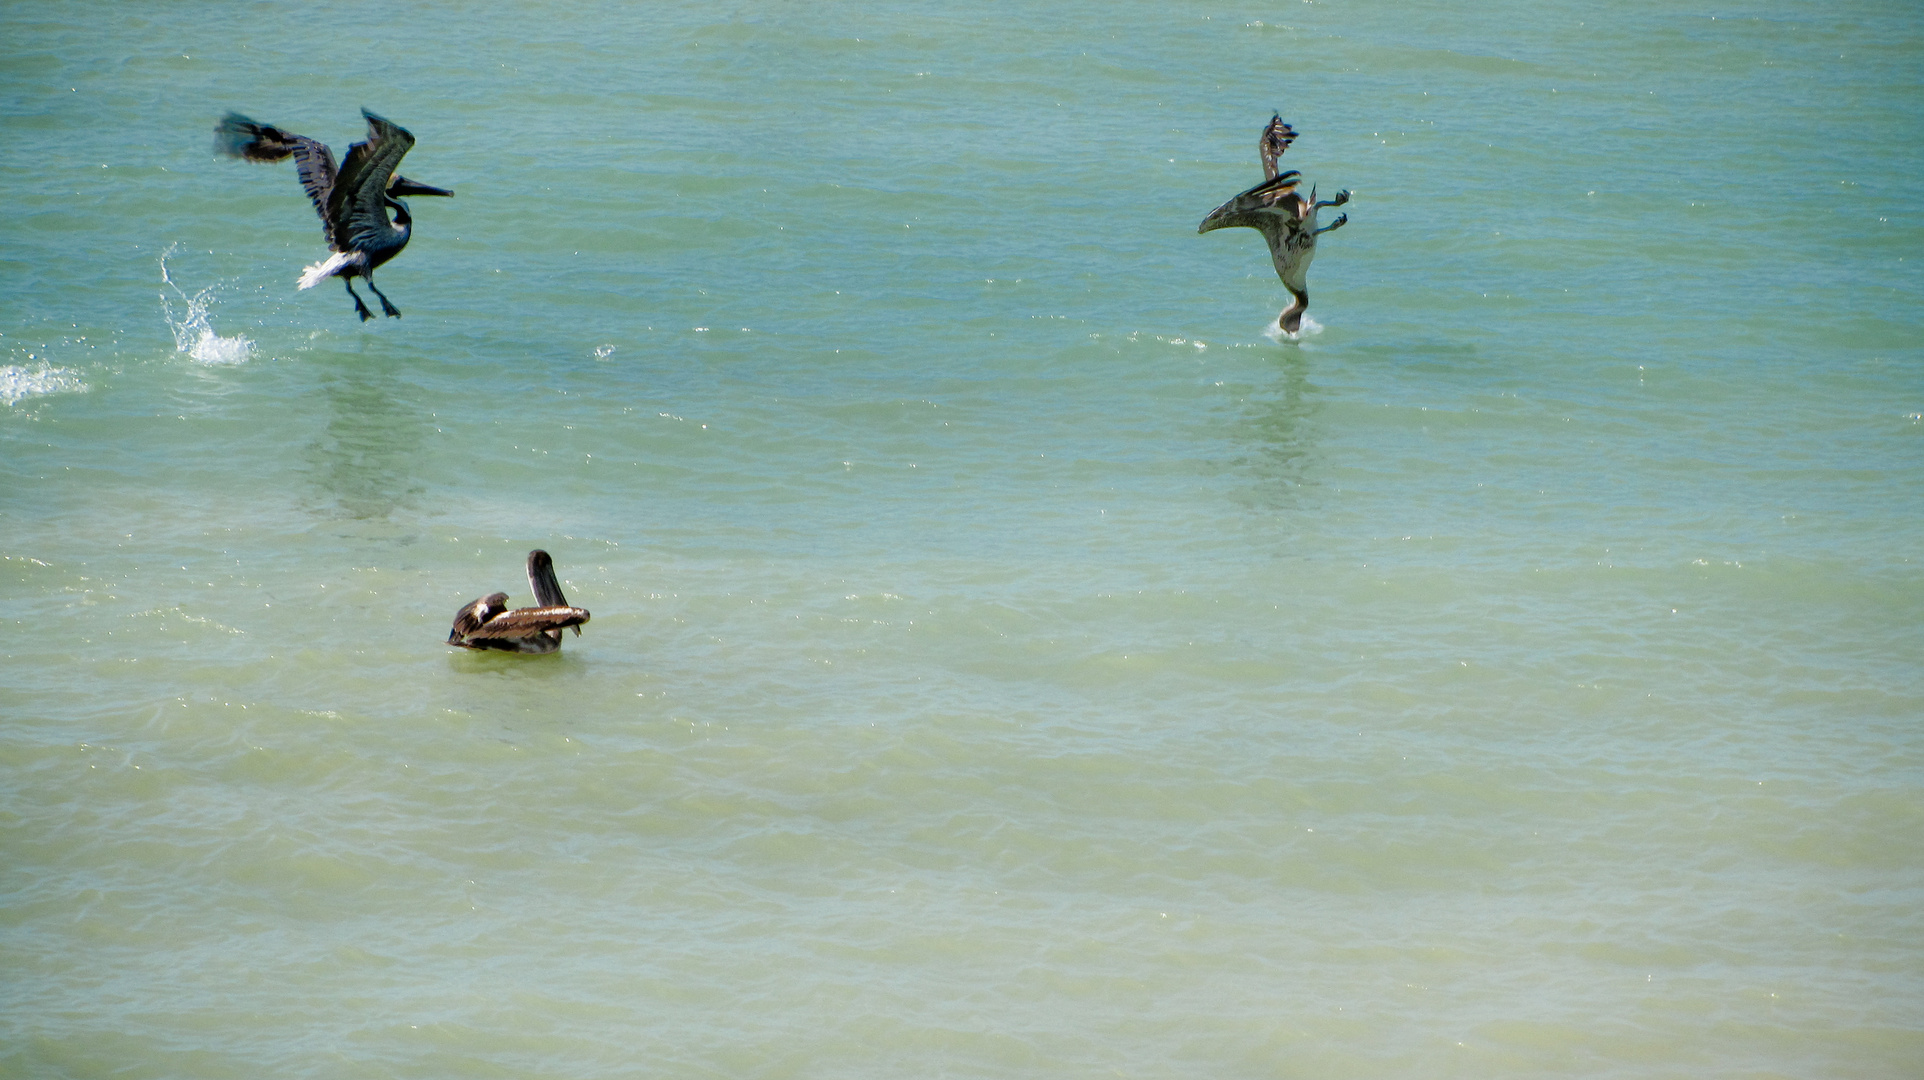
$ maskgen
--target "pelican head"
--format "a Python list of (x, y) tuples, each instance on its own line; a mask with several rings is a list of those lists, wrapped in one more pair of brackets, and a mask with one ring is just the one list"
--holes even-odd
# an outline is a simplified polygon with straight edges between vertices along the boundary
[(1287, 286), (1293, 298), (1293, 303), (1279, 315), (1278, 323), (1281, 329), (1288, 334), (1295, 335), (1300, 332), (1303, 315), (1308, 305), (1309, 296), (1306, 290), (1297, 290)]
[(1227, 227), (1247, 224), (1247, 222), (1229, 220), (1238, 200), (1232, 199), (1210, 212), (1198, 226), (1198, 233), (1201, 234)]
[(461, 644), (463, 639), (479, 630), (484, 623), (507, 610), (508, 593), (497, 592), (471, 602), (457, 612), (448, 640), (448, 644)]

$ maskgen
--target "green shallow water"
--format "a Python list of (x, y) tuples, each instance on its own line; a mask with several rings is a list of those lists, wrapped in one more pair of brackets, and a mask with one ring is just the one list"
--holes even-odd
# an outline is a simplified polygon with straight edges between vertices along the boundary
[[(1924, 1061), (1924, 584), (1916, 549), (1924, 468), (1919, 22), (1909, 6), (1427, 5), (575, 5), (65, 5), (0, 11), (0, 560), (0, 1073), (23, 1076), (370, 1076), (1889, 1077)], [(363, 103), (415, 132), (405, 173), (459, 194), (414, 201), (415, 241), (378, 279), (406, 317), (359, 325), (340, 288), (293, 289), (324, 247), (290, 171), (213, 159), (210, 126), (230, 108), (345, 147)], [(1296, 343), (1264, 336), (1285, 298), (1254, 233), (1193, 234), (1204, 212), (1259, 178), (1254, 137), (1274, 107), (1303, 132), (1286, 163), (1355, 198), (1311, 271), (1313, 330)], [(593, 621), (555, 657), (472, 656), (440, 644), (456, 607), (496, 588), (525, 603), (521, 557), (540, 545)]]

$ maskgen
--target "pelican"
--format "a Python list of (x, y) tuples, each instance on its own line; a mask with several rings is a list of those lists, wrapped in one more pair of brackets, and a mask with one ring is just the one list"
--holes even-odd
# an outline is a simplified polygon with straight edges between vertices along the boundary
[(361, 276), (379, 299), (387, 317), (402, 315), (372, 281), (373, 270), (402, 252), (411, 237), (411, 215), (399, 195), (454, 196), (454, 192), (409, 180), (393, 171), (416, 140), (407, 130), (363, 109), (368, 128), (367, 141), (353, 143), (338, 171), (331, 150), (323, 143), (229, 112), (216, 127), (218, 152), (260, 163), (295, 157), (300, 181), (322, 220), (324, 235), (333, 254), (322, 262), (306, 267), (298, 286), (305, 291), (331, 276), (342, 279), (363, 322), (373, 317), (350, 281)]
[(1305, 276), (1313, 257), (1317, 236), (1345, 225), (1348, 215), (1340, 215), (1329, 225), (1317, 228), (1317, 215), (1320, 208), (1345, 205), (1351, 193), (1344, 189), (1333, 200), (1316, 201), (1314, 186), (1307, 200), (1295, 190), (1301, 179), (1299, 171), (1277, 172), (1277, 161), (1296, 138), (1298, 133), (1277, 114), (1266, 126), (1258, 143), (1265, 176), (1264, 182), (1245, 191), (1212, 211), (1199, 225), (1199, 234), (1226, 227), (1251, 227), (1261, 232), (1269, 247), (1276, 272), (1294, 300), (1279, 316), (1278, 324), (1283, 331), (1292, 335), (1298, 332), (1309, 300)]
[(466, 604), (456, 614), (447, 640), (450, 645), (474, 649), (546, 654), (561, 649), (563, 628), (573, 628), (576, 635), (580, 635), (579, 625), (590, 620), (589, 611), (568, 604), (556, 577), (551, 557), (545, 550), (535, 549), (527, 556), (527, 576), (537, 606), (507, 610), (508, 593), (497, 592)]

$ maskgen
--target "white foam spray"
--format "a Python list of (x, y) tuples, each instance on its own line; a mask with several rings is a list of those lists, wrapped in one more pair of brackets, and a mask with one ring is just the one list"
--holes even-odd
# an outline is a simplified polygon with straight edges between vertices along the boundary
[(89, 389), (78, 372), (71, 369), (54, 367), (45, 362), (41, 362), (33, 369), (20, 365), (0, 365), (0, 402), (10, 407), (24, 398), (67, 392), (84, 392)]
[(241, 364), (250, 358), (254, 342), (239, 335), (223, 337), (214, 332), (209, 319), (210, 307), (218, 285), (210, 285), (190, 297), (171, 279), (166, 260), (179, 245), (172, 245), (160, 257), (161, 280), (185, 306), (185, 313), (177, 319), (167, 292), (160, 293), (164, 317), (172, 330), (178, 350), (197, 362), (212, 366)]

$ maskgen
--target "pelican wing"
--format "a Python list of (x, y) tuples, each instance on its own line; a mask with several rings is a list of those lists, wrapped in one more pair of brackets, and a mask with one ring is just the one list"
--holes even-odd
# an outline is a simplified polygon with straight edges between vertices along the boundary
[(300, 181), (322, 221), (324, 234), (330, 250), (343, 250), (338, 241), (333, 220), (328, 216), (327, 207), (337, 176), (336, 163), (329, 147), (314, 139), (297, 136), (293, 152)]
[(325, 215), (331, 223), (333, 250), (375, 251), (399, 238), (386, 213), (385, 190), (399, 162), (414, 144), (414, 137), (406, 130), (363, 109), (368, 125), (368, 139), (351, 145), (328, 196)]
[(1305, 201), (1296, 190), (1301, 178), (1299, 171), (1290, 170), (1239, 194), (1212, 211), (1198, 228), (1203, 232), (1229, 227), (1249, 227), (1267, 230), (1301, 217)]
[(511, 640), (531, 637), (544, 633), (578, 626), (589, 621), (590, 615), (587, 610), (569, 606), (550, 606), (517, 609), (499, 614), (489, 619), (469, 635), (469, 639)]
[(1278, 160), (1297, 137), (1297, 132), (1280, 118), (1280, 114), (1275, 114), (1264, 130), (1259, 140), (1259, 152), (1261, 156), (1266, 181), (1275, 179), (1278, 171), (1277, 164)]
[(243, 115), (229, 111), (217, 125), (215, 149), (218, 153), (257, 162), (271, 163), (283, 160), (292, 152), (292, 140), (300, 138), (274, 126), (259, 123)]
[(277, 162), (291, 156), (295, 158), (299, 180), (323, 222), (324, 234), (331, 249), (342, 250), (337, 244), (333, 219), (329, 215), (329, 201), (337, 176), (336, 164), (330, 149), (319, 141), (269, 125), (256, 122), (240, 114), (229, 112), (216, 127), (218, 152), (256, 162)]

